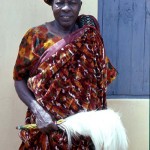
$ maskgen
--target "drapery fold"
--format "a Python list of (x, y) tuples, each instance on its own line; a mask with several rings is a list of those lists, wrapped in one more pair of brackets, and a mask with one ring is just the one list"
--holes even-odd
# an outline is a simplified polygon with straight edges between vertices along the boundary
[[(36, 57), (37, 62), (32, 65), (32, 62), (27, 64), (30, 68), (30, 75), (27, 81), (28, 87), (34, 94), (38, 103), (48, 112), (51, 114), (54, 120), (58, 120), (82, 111), (107, 109), (106, 97), (106, 93), (107, 87), (115, 78), (117, 74), (116, 70), (111, 64), (105, 53), (103, 41), (98, 28), (96, 20), (91, 18), (91, 16), (88, 16), (88, 21), (87, 21), (87, 16), (82, 16), (84, 17), (79, 17), (82, 27), (73, 33), (69, 35), (63, 39), (58, 39), (51, 45), (45, 49), (41, 56)], [(20, 136), (23, 142), (19, 150), (23, 150), (23, 148), (34, 150), (35, 149), (40, 150), (42, 147), (42, 150), (54, 149), (67, 150), (67, 138), (65, 132), (60, 130), (58, 131), (52, 131), (48, 134), (44, 134), (37, 130), (32, 130), (30, 131), (21, 131)], [(88, 150), (91, 145), (92, 145), (91, 140), (87, 137), (81, 137), (78, 139), (74, 139), (72, 150), (73, 148), (74, 150), (83, 148)], [(33, 45), (35, 46), (38, 40), (41, 46), (38, 51), (38, 46), (36, 46), (36, 52), (41, 50), (43, 47), (43, 45), (49, 45), (46, 43), (56, 37), (52, 36), (49, 40), (44, 41), (41, 33), (40, 32), (41, 41), (36, 39)], [(29, 109), (26, 118), (26, 124), (35, 123), (35, 117)], [(17, 61), (19, 62), (26, 57), (22, 56), (24, 57), (19, 56)], [(34, 30), (34, 37), (36, 37), (35, 32), (39, 31), (37, 27)], [(30, 35), (33, 34), (33, 30), (30, 31)], [(34, 61), (35, 59), (32, 53), (33, 59)], [(89, 24), (87, 22), (90, 20)], [(93, 21), (91, 24), (91, 20)]]

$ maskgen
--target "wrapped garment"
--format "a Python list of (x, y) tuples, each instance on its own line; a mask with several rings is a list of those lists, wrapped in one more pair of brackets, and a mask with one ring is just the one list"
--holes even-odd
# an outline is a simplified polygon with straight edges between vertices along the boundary
[[(105, 53), (103, 41), (99, 29), (98, 24), (95, 18), (91, 16), (83, 16), (78, 17), (77, 23), (80, 28), (63, 39), (60, 37), (50, 32), (45, 24), (30, 29), (25, 35), (22, 40), (14, 69), (14, 80), (27, 80), (28, 87), (33, 93), (38, 103), (46, 110), (50, 113), (54, 120), (62, 119), (82, 111), (96, 110), (107, 109), (106, 96), (107, 87), (115, 78), (117, 73), (115, 69), (111, 64)], [(39, 130), (32, 130), (28, 131), (20, 131), (20, 137), (23, 141), (20, 147), (20, 150), (50, 150), (66, 150), (68, 146), (67, 137), (65, 132), (61, 130), (56, 131), (52, 131), (48, 134), (41, 133)], [(81, 137), (78, 139), (72, 139), (72, 150), (91, 150), (92, 144), (90, 137)], [(27, 124), (35, 124), (35, 117), (32, 112), (28, 109), (25, 122)]]

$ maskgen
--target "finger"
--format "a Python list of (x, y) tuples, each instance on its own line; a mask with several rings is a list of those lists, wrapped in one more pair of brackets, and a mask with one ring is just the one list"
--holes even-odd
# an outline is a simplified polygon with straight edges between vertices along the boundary
[(41, 128), (40, 131), (45, 134), (47, 133), (51, 133), (49, 132), (51, 131), (46, 128)]
[(58, 126), (54, 123), (53, 122), (51, 126), (54, 130), (58, 130)]
[(39, 129), (44, 128), (44, 126), (42, 122), (38, 119), (36, 119), (36, 124), (38, 128)]
[(39, 130), (43, 133), (50, 133), (52, 131), (58, 130), (58, 127), (54, 124), (49, 124), (48, 126), (44, 127), (39, 127)]

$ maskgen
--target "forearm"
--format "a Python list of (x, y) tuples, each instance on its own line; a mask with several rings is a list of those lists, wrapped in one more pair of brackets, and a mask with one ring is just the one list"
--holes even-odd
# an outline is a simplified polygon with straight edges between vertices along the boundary
[(24, 80), (20, 80), (22, 81), (15, 81), (14, 83), (16, 91), (19, 97), (26, 106), (35, 114), (37, 114), (38, 111), (43, 110), (43, 109), (36, 101), (34, 96), (31, 92), (27, 86), (26, 81)]
[(22, 81), (15, 81), (15, 85), (16, 91), (20, 99), (26, 104), (36, 117), (36, 123), (39, 129), (43, 132), (48, 132), (52, 129), (57, 130), (58, 128), (54, 123), (52, 119), (50, 114), (41, 107), (35, 99), (34, 95), (31, 92), (28, 88), (26, 83), (25, 80), (20, 80)]

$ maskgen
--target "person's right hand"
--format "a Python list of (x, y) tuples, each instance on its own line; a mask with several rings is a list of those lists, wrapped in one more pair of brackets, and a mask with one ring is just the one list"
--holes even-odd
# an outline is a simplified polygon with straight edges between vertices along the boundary
[(32, 111), (36, 118), (36, 123), (39, 129), (43, 132), (49, 132), (51, 130), (57, 130), (58, 128), (57, 126), (53, 121), (49, 113), (45, 111), (43, 107), (39, 105), (37, 101), (36, 101), (34, 96), (33, 95), (33, 94), (29, 89), (26, 83), (26, 80), (19, 80), (21, 81), (16, 81), (14, 82), (17, 93), (20, 99), (26, 104), (28, 108)]
[(58, 127), (57, 126), (53, 121), (51, 117), (48, 112), (47, 113), (44, 109), (39, 111), (38, 111), (36, 115), (36, 123), (38, 127), (40, 130), (41, 131), (47, 133), (51, 130), (58, 130)]
[(37, 102), (38, 101), (33, 100), (31, 106), (32, 106), (32, 110), (36, 118), (36, 124), (40, 130), (41, 131), (45, 133), (47, 133), (51, 130), (58, 130), (58, 129), (57, 125), (53, 122), (51, 115), (40, 106)]

